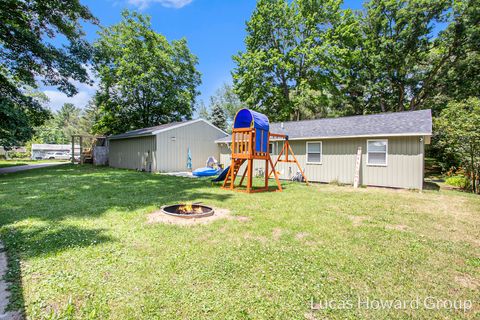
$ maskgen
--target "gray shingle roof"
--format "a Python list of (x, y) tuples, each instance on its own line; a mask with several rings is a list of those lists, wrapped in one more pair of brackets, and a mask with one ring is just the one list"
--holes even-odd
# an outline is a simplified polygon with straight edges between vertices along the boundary
[(153, 135), (155, 131), (162, 130), (169, 128), (182, 124), (186, 124), (190, 122), (197, 121), (195, 120), (188, 120), (190, 121), (178, 122), (174, 122), (146, 128), (143, 128), (126, 132), (121, 134), (113, 135), (112, 135), (107, 138), (112, 139), (120, 139), (136, 137)]
[[(286, 134), (291, 139), (328, 138), (354, 137), (359, 136), (365, 137), (372, 136), (411, 135), (432, 135), (432, 121), (431, 110), (421, 110), (419, 111), (412, 111), (366, 115), (332, 118), (325, 118), (313, 120), (296, 121), (284, 122), (282, 127), (282, 123), (270, 123), (270, 131), (273, 133)], [(231, 141), (230, 135), (225, 138), (217, 140), (217, 142), (227, 142)]]

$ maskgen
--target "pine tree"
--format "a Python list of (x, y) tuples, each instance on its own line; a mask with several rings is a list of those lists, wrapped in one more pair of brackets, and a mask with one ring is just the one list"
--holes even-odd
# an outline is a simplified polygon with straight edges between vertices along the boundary
[(197, 110), (197, 117), (200, 118), (207, 120), (211, 117), (210, 116), (208, 110), (203, 101), (204, 100), (199, 100), (196, 104), (195, 110)]
[(227, 126), (227, 119), (225, 111), (219, 103), (212, 103), (211, 108), (211, 112), (209, 118), (210, 122), (214, 125), (223, 130), (226, 130)]

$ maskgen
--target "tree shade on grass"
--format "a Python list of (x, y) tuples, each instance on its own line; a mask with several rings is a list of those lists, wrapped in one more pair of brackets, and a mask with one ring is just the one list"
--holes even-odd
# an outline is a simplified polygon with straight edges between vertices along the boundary
[[(317, 184), (306, 188), (304, 184), (284, 182), (284, 193), (234, 194), (212, 186), (209, 180), (182, 178), (101, 167), (65, 165), (61, 167), (11, 174), (0, 178), (0, 198), (1, 204), (0, 235), (6, 246), (10, 259), (8, 279), (14, 282), (12, 308), (24, 308), (29, 318), (170, 319), (299, 319), (312, 318), (310, 302), (368, 299), (412, 299), (430, 296), (440, 299), (465, 300), (478, 299), (480, 257), (478, 253), (480, 198), (471, 194), (449, 191), (426, 191), (422, 193), (374, 188), (361, 189)], [(235, 218), (218, 220), (210, 224), (187, 227), (147, 223), (147, 216), (160, 206), (184, 201), (197, 202), (228, 209)], [(313, 317), (343, 319), (478, 318), (478, 308), (467, 312), (446, 310), (403, 310), (358, 308), (313, 311)]]
[(64, 162), (67, 160), (57, 160), (53, 159), (41, 160), (19, 159), (15, 159), (17, 160), (0, 160), (0, 168), (4, 168), (8, 167), (25, 165), (32, 164), (44, 163), (59, 162)]

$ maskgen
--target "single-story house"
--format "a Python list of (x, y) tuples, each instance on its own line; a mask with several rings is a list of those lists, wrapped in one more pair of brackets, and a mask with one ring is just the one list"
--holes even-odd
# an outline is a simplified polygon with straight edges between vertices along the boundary
[(188, 121), (165, 124), (148, 128), (139, 129), (108, 137), (109, 145), (109, 166), (155, 172), (176, 172), (188, 170), (187, 163), (190, 154), (192, 169), (204, 167), (208, 157), (213, 156), (218, 159), (219, 153), (218, 145), (214, 142), (229, 135), (204, 119), (197, 119)]
[[(347, 184), (353, 184), (357, 172), (356, 167), (357, 155), (361, 147), (358, 177), (360, 185), (365, 185), (402, 188), (422, 189), (424, 173), (424, 156), (425, 144), (429, 144), (432, 133), (432, 119), (430, 110), (404, 112), (297, 121), (270, 124), (270, 132), (288, 135), (290, 144), (309, 181), (320, 182), (335, 182)], [(226, 165), (230, 163), (230, 150), (231, 136), (215, 140), (220, 147), (220, 162)], [(298, 169), (294, 163), (278, 163), (276, 168), (282, 179), (289, 179), (296, 174)], [(271, 157), (274, 162), (283, 146), (283, 142), (273, 140), (270, 144)], [(255, 170), (261, 168), (265, 161), (258, 161)]]
[[(31, 158), (32, 160), (36, 160), (45, 159), (47, 153), (56, 153), (61, 154), (67, 156), (71, 156), (71, 144), (32, 144), (31, 151)], [(75, 145), (75, 149), (80, 149), (79, 148), (79, 145)], [(76, 150), (75, 152), (76, 156), (78, 152), (80, 151)]]

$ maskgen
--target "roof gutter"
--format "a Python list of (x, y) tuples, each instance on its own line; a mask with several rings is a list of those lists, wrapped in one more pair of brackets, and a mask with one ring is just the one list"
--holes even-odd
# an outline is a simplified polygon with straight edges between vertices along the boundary
[[(381, 137), (397, 137), (420, 136), (432, 136), (432, 133), (402, 133), (400, 134), (378, 134), (360, 135), (338, 136), (319, 136), (305, 137), (289, 138), (290, 141), (299, 140), (316, 140), (337, 139), (358, 138)], [(230, 143), (231, 139), (229, 140), (216, 140), (215, 143)], [(282, 139), (271, 139), (271, 141), (280, 141), (284, 139)]]
[(154, 134), (150, 133), (148, 134), (135, 135), (127, 136), (118, 136), (120, 135), (107, 136), (107, 139), (110, 140), (117, 140), (133, 138), (144, 137), (151, 136)]

